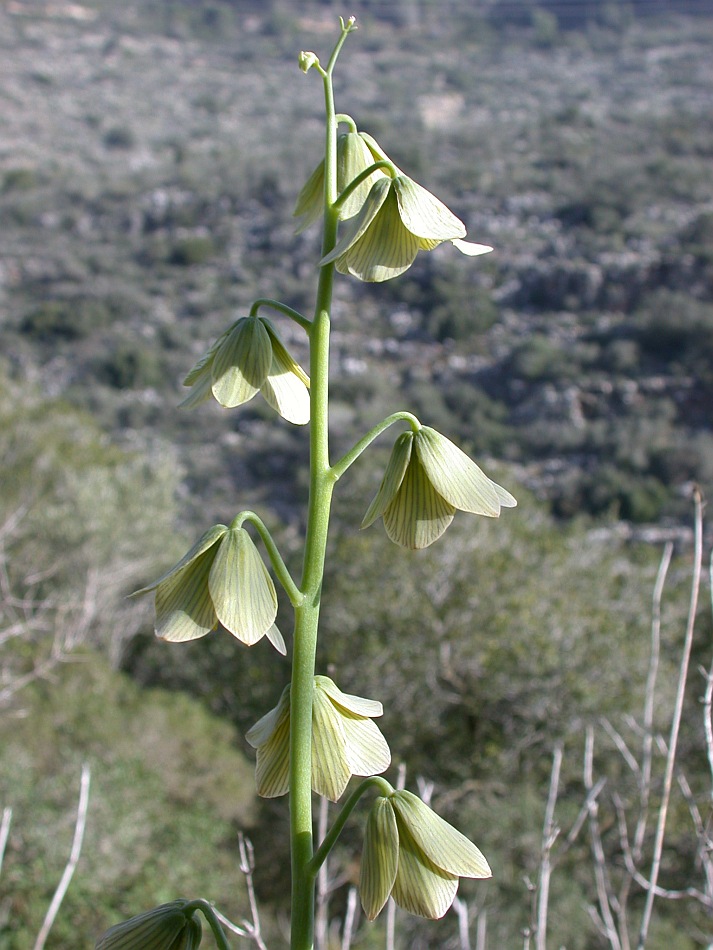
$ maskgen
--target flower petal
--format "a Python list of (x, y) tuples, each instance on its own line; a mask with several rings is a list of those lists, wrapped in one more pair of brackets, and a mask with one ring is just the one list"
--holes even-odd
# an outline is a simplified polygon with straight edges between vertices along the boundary
[(366, 528), (382, 515), (393, 500), (402, 483), (408, 467), (412, 452), (413, 432), (409, 430), (398, 437), (394, 444), (381, 484), (362, 521), (361, 527)]
[[(354, 178), (376, 161), (360, 133), (349, 132), (339, 136), (338, 145), (338, 160), (337, 186), (340, 194)], [(348, 219), (358, 214), (367, 198), (373, 184), (380, 178), (387, 177), (383, 171), (377, 170), (358, 186), (340, 208), (340, 219)]]
[(428, 477), (417, 455), (413, 453), (405, 476), (396, 496), (384, 513), (383, 518), (384, 527), (389, 538), (399, 545), (413, 549), (422, 549), (436, 541), (444, 532), (453, 520), (455, 508), (437, 492)]
[(137, 596), (152, 591), (170, 577), (185, 568), (220, 540), (228, 529), (224, 524), (218, 524), (207, 530), (201, 537), (176, 564), (149, 585), (134, 592), (130, 596)]
[(218, 619), (208, 590), (208, 578), (215, 555), (213, 551), (207, 551), (181, 571), (170, 576), (157, 586), (155, 601), (155, 632), (158, 637), (173, 642), (181, 642), (203, 637), (217, 627)]
[(264, 398), (281, 416), (291, 423), (301, 425), (309, 423), (310, 414), (309, 378), (302, 368), (296, 363), (287, 350), (273, 327), (265, 321), (272, 344), (272, 360), (267, 378), (261, 389)]
[(452, 904), (458, 889), (458, 877), (436, 866), (421, 849), (397, 818), (399, 837), (399, 856), (398, 869), (392, 892), (392, 896), (398, 905), (410, 913), (430, 919), (437, 919), (443, 916)]
[(366, 282), (382, 282), (398, 276), (410, 267), (420, 248), (420, 241), (403, 224), (399, 215), (397, 201), (393, 191), (390, 191), (379, 212), (363, 235), (337, 260), (337, 269), (342, 273), (348, 273)]
[(176, 900), (114, 925), (102, 935), (95, 945), (95, 950), (134, 950), (139, 947), (149, 950), (170, 950), (177, 945), (175, 942), (189, 926), (191, 922), (182, 911), (187, 901)]
[(457, 239), (452, 241), (453, 245), (466, 256), (477, 256), (491, 252), (494, 248), (490, 246)]
[(281, 633), (274, 623), (271, 628), (266, 633), (266, 637), (272, 645), (281, 655), (285, 656), (287, 652), (285, 641)]
[(340, 798), (352, 774), (347, 761), (346, 752), (346, 739), (342, 724), (342, 718), (335, 708), (327, 695), (320, 688), (314, 689), (312, 721), (312, 752), (311, 775), (312, 787), (315, 792), (335, 802)]
[(323, 213), (324, 205), (324, 159), (316, 167), (299, 193), (296, 205), (292, 215), (298, 219), (297, 229), (295, 233), (299, 234), (320, 218)]
[[(289, 790), (290, 697), (289, 686), (283, 692), (277, 707), (256, 723), (245, 736), (252, 746), (257, 745), (256, 770), (256, 790), (261, 797), (272, 798), (286, 794)], [(265, 742), (257, 742), (266, 734), (270, 735)]]
[(393, 183), (401, 218), (405, 227), (415, 236), (440, 242), (448, 240), (461, 239), (466, 236), (466, 228), (462, 221), (453, 214), (443, 203), (424, 188), (408, 177), (403, 175), (397, 177)]
[(232, 408), (245, 403), (258, 392), (266, 380), (272, 361), (272, 349), (269, 335), (261, 320), (256, 317), (249, 317), (238, 320), (233, 329), (216, 352), (212, 364), (213, 393), (217, 401), (226, 408)]
[(513, 496), (486, 476), (471, 459), (449, 440), (435, 430), (424, 426), (416, 433), (416, 454), (423, 466), (429, 480), (442, 497), (457, 509), (491, 517), (499, 517), (501, 507), (514, 507), (517, 503)]
[(227, 531), (220, 544), (210, 571), (208, 585), (218, 618), (225, 628), (244, 643), (251, 645), (261, 639), (273, 625), (277, 612), (277, 598), (274, 584), (261, 557), (247, 532), (244, 528), (234, 528)]
[(384, 797), (378, 797), (372, 806), (367, 820), (361, 862), (359, 890), (362, 906), (368, 919), (373, 921), (383, 908), (392, 890), (397, 872), (399, 851), (398, 830), (394, 813), (389, 800)]
[(360, 717), (377, 717), (383, 715), (383, 707), (380, 702), (360, 697), (350, 694), (343, 693), (329, 677), (317, 674), (314, 678), (316, 686), (324, 691), (330, 698), (334, 704)]
[(372, 223), (390, 193), (390, 179), (385, 177), (377, 180), (370, 190), (368, 195), (358, 215), (350, 219), (342, 229), (342, 234), (332, 251), (319, 262), (320, 266), (336, 261), (363, 235)]
[(404, 824), (418, 846), (435, 865), (453, 875), (474, 878), (488, 878), (493, 875), (485, 858), (477, 847), (431, 809), (417, 796), (407, 790), (399, 790), (392, 795), (390, 799), (398, 819), (400, 834)]
[(341, 715), (346, 744), (346, 755), (347, 763), (352, 775), (365, 776), (370, 776), (383, 773), (391, 763), (391, 755), (389, 747), (383, 735), (375, 723), (370, 719), (343, 712)]

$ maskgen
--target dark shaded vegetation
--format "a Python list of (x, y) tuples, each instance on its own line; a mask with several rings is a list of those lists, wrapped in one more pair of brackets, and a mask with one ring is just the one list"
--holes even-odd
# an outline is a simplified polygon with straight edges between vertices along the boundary
[[(387, 436), (338, 485), (320, 664), (347, 690), (381, 699), (394, 758), (435, 783), (434, 803), (491, 855), (497, 879), (487, 892), (493, 946), (518, 947), (529, 910), (523, 875), (535, 873), (552, 745), (566, 741), (561, 821), (572, 820), (583, 798), (580, 767), (583, 727), (604, 714), (617, 723), (638, 710), (646, 670), (650, 595), (659, 550), (629, 540), (652, 524), (678, 538), (681, 547), (668, 594), (661, 716), (668, 708), (683, 614), (690, 482), (713, 483), (713, 214), (710, 191), (713, 26), (708, 18), (639, 17), (641, 4), (577, 4), (585, 23), (566, 20), (573, 6), (498, 4), (487, 19), (472, 4), (360, 3), (350, 10), (362, 23), (338, 79), (340, 103), (395, 159), (463, 216), (473, 240), (494, 244), (495, 254), (470, 263), (445, 247), (423, 258), (403, 278), (378, 288), (340, 281), (335, 312), (332, 421), (336, 454), (391, 410), (407, 407), (457, 441), (523, 501), (497, 523), (476, 524), (463, 515), (434, 550), (404, 557), (376, 529), (357, 531), (389, 453)], [(298, 188), (319, 158), (320, 89), (294, 65), (299, 48), (325, 49), (339, 12), (328, 4), (141, 2), (87, 4), (87, 19), (43, 17), (40, 10), (0, 11), (4, 144), (0, 162), (0, 270), (2, 525), (22, 511), (17, 527), (1, 536), (11, 590), (55, 611), (2, 659), (5, 679), (31, 673), (57, 626), (80, 619), (91, 572), (101, 591), (74, 662), (31, 684), (3, 707), (1, 802), (16, 808), (0, 898), (0, 944), (21, 950), (36, 934), (68, 847), (79, 762), (92, 761), (95, 795), (84, 859), (52, 946), (90, 946), (93, 934), (122, 915), (199, 889), (235, 917), (245, 912), (233, 833), (246, 827), (255, 841), (270, 946), (279, 946), (278, 915), (286, 910), (285, 803), (255, 802), (240, 734), (276, 702), (288, 669), (264, 644), (249, 651), (225, 636), (173, 647), (153, 641), (150, 604), (124, 596), (164, 570), (207, 527), (250, 505), (264, 517), (296, 575), (306, 489), (306, 433), (277, 420), (257, 399), (238, 412), (177, 410), (183, 376), (214, 338), (258, 296), (271, 295), (307, 312), (315, 283), (316, 233), (294, 236), (290, 214)], [(553, 878), (552, 945), (593, 950), (601, 945), (585, 911), (592, 896), (591, 869), (582, 843)], [(700, 947), (709, 923), (684, 904), (663, 907), (651, 949)], [(682, 808), (671, 818), (670, 880), (685, 887), (693, 862), (691, 838)], [(454, 921), (429, 926), (401, 923), (404, 946), (447, 947), (456, 939)], [(692, 695), (684, 740), (697, 795), (706, 793), (698, 712)], [(598, 766), (632, 802), (637, 792), (611, 745), (600, 747)], [(301, 332), (279, 323), (298, 359), (306, 360)], [(360, 838), (350, 831), (340, 860), (353, 879), (350, 851)], [(377, 924), (359, 946), (384, 946)], [(207, 787), (214, 755), (222, 771)]]

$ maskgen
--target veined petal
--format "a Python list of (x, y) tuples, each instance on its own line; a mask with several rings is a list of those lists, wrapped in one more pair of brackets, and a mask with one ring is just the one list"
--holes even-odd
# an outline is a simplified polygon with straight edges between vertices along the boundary
[(454, 518), (455, 508), (439, 494), (431, 483), (416, 453), (414, 452), (402, 483), (395, 497), (383, 514), (383, 522), (388, 537), (397, 544), (413, 549), (421, 549), (430, 545), (442, 535)]
[(285, 641), (281, 633), (274, 623), (271, 628), (266, 633), (266, 637), (272, 645), (281, 655), (285, 656), (287, 652)]
[(371, 188), (359, 214), (349, 220), (343, 228), (341, 236), (333, 250), (319, 262), (320, 266), (336, 261), (362, 236), (372, 223), (390, 193), (390, 180), (386, 177), (377, 180)]
[(345, 748), (346, 740), (341, 717), (326, 694), (320, 689), (315, 689), (313, 698), (312, 727), (312, 765), (311, 778), (313, 791), (335, 802), (340, 798), (352, 774), (348, 765)]
[(461, 239), (466, 236), (466, 228), (462, 221), (453, 214), (443, 203), (424, 188), (406, 176), (399, 176), (393, 181), (394, 191), (397, 197), (400, 215), (404, 225), (410, 232), (418, 237), (442, 242), (448, 240)]
[(457, 509), (491, 517), (499, 517), (500, 507), (514, 507), (518, 503), (507, 491), (487, 477), (471, 459), (449, 440), (432, 428), (423, 426), (418, 432), (415, 441), (416, 455), (422, 464), (428, 478), (441, 496)]
[[(289, 749), (290, 717), (289, 686), (283, 693), (277, 707), (252, 727), (246, 736), (251, 745), (257, 745), (256, 774), (256, 788), (260, 797), (273, 798), (286, 794), (289, 790)], [(257, 739), (269, 731), (269, 738), (264, 742), (257, 743)], [(269, 722), (262, 724), (270, 717)]]
[(216, 352), (226, 338), (232, 331), (235, 325), (234, 323), (216, 339), (211, 345), (208, 350), (194, 365), (183, 380), (183, 386), (191, 386), (200, 378), (205, 374), (211, 363)]
[(176, 900), (114, 925), (102, 935), (95, 945), (95, 950), (135, 950), (140, 947), (144, 950), (172, 950), (178, 944), (174, 943), (191, 923), (182, 911), (186, 900)]
[(191, 391), (178, 405), (179, 408), (193, 408), (209, 400), (213, 396), (212, 387), (211, 367), (207, 365), (201, 377), (191, 384)]
[(391, 763), (391, 755), (389, 747), (384, 737), (376, 724), (369, 718), (360, 717), (346, 712), (341, 712), (342, 724), (346, 742), (346, 754), (347, 764), (352, 775), (367, 776), (380, 774), (386, 770)]
[(380, 702), (360, 697), (350, 694), (343, 693), (329, 677), (322, 675), (315, 675), (315, 686), (323, 690), (330, 698), (334, 704), (358, 716), (371, 718), (383, 715), (383, 707)]
[(245, 403), (258, 392), (266, 380), (272, 361), (272, 349), (269, 335), (261, 320), (256, 317), (249, 317), (238, 320), (233, 329), (216, 352), (212, 364), (212, 390), (217, 401), (226, 408), (231, 408)]
[(400, 832), (404, 824), (418, 846), (435, 865), (453, 875), (472, 878), (488, 878), (492, 876), (491, 870), (484, 856), (474, 844), (426, 805), (419, 797), (405, 790), (399, 790), (392, 795), (390, 800), (396, 814)]
[(401, 434), (395, 442), (381, 484), (362, 521), (361, 527), (366, 528), (382, 515), (396, 495), (403, 481), (411, 458), (413, 441), (413, 432), (410, 430)]
[(234, 528), (227, 531), (219, 546), (210, 571), (208, 585), (218, 618), (225, 628), (244, 643), (251, 645), (260, 640), (273, 625), (277, 612), (277, 598), (274, 584), (253, 542), (244, 528)]
[(181, 642), (202, 637), (217, 627), (218, 619), (208, 589), (208, 579), (215, 553), (209, 550), (177, 573), (172, 574), (157, 586), (155, 601), (155, 632), (158, 637), (173, 642)]
[(392, 164), (399, 175), (403, 173), (402, 172), (371, 135), (365, 132), (359, 132), (359, 135), (368, 147), (373, 157), (373, 161), (387, 161)]
[[(338, 149), (337, 182), (338, 192), (341, 193), (354, 178), (376, 161), (360, 133), (348, 132), (339, 136), (337, 148)], [(358, 213), (366, 200), (373, 184), (377, 179), (387, 177), (382, 170), (377, 170), (355, 189), (340, 208), (340, 219), (349, 219)]]
[(301, 425), (309, 423), (310, 413), (309, 379), (304, 371), (291, 356), (274, 329), (266, 324), (270, 335), (272, 346), (272, 360), (267, 378), (261, 389), (264, 398), (281, 416), (291, 423)]
[(382, 282), (398, 276), (410, 267), (420, 249), (420, 239), (412, 234), (403, 224), (398, 213), (397, 199), (391, 190), (385, 201), (368, 229), (338, 258), (336, 266), (341, 273), (348, 273), (366, 282)]
[(177, 563), (151, 584), (132, 593), (131, 596), (137, 596), (152, 591), (170, 577), (185, 568), (220, 540), (228, 529), (224, 524), (218, 524), (207, 530), (201, 537)]
[(458, 877), (436, 866), (421, 849), (397, 818), (399, 837), (399, 857), (397, 873), (392, 892), (392, 896), (398, 905), (410, 913), (430, 919), (437, 919), (443, 916), (452, 904), (458, 889)]
[(284, 718), (285, 710), (289, 716), (290, 700), (290, 688), (289, 683), (283, 691), (276, 707), (271, 710), (263, 716), (249, 729), (245, 736), (246, 740), (253, 748), (257, 748), (269, 741), (278, 727), (280, 721)]
[(322, 160), (314, 170), (299, 193), (293, 216), (298, 218), (296, 233), (300, 233), (320, 218), (323, 213), (324, 187), (324, 160)]
[(392, 890), (397, 873), (399, 852), (398, 830), (394, 813), (389, 800), (383, 796), (375, 800), (369, 813), (366, 825), (361, 861), (359, 890), (362, 906), (368, 919), (373, 921), (383, 908)]
[(494, 248), (490, 246), (457, 239), (452, 241), (453, 245), (466, 256), (477, 256), (491, 252)]

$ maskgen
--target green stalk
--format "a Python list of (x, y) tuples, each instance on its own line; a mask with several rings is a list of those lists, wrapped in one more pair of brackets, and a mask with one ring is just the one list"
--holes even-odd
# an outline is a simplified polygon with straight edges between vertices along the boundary
[[(320, 269), (314, 317), (309, 329), (310, 354), (310, 488), (301, 590), (305, 600), (295, 608), (295, 622), (290, 709), (290, 820), (292, 891), (291, 950), (312, 950), (314, 937), (315, 870), (311, 866), (314, 847), (313, 840), (311, 773), (312, 701), (320, 602), (332, 492), (335, 481), (329, 462), (328, 419), (328, 385), (330, 318), (334, 273), (334, 266), (330, 264)], [(338, 213), (334, 208), (336, 197), (336, 150), (337, 120), (334, 105), (332, 75), (337, 56), (351, 27), (344, 25), (326, 70), (318, 69), (323, 76), (326, 116), (325, 178), (325, 206), (322, 256), (328, 254), (336, 244)]]

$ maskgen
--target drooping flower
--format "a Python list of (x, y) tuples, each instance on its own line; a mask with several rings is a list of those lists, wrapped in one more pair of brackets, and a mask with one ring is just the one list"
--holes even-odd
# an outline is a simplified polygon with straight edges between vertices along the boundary
[[(383, 715), (383, 708), (379, 702), (341, 692), (329, 677), (318, 675), (314, 677), (312, 716), (312, 747), (311, 780), (313, 791), (335, 802), (339, 799), (352, 775), (369, 776), (381, 773), (389, 766), (391, 757), (387, 742), (371, 718)], [(256, 779), (258, 795), (269, 798), (281, 796), (289, 791), (290, 685), (283, 692), (277, 706), (260, 719), (246, 734), (247, 741), (257, 750)]]
[(320, 266), (334, 262), (339, 272), (352, 275), (364, 281), (379, 282), (398, 276), (409, 268), (420, 250), (431, 250), (444, 242), (451, 242), (463, 253), (473, 257), (493, 250), (490, 246), (465, 242), (466, 229), (462, 221), (431, 193), (403, 174), (398, 174), (394, 177), (381, 176), (373, 184), (359, 212), (346, 223), (334, 249), (320, 261)]
[(243, 527), (232, 528), (219, 524), (210, 528), (176, 565), (151, 584), (135, 593), (140, 594), (155, 590), (155, 633), (162, 639), (178, 642), (199, 638), (222, 626), (245, 644), (252, 645), (265, 635), (280, 653), (286, 653), (284, 641), (274, 622), (277, 614), (277, 597), (274, 584), (266, 567), (247, 531)]
[[(353, 131), (338, 134), (337, 140), (337, 193), (341, 194), (351, 181), (377, 161), (388, 159), (371, 136)], [(323, 159), (313, 172), (299, 194), (293, 215), (298, 218), (297, 234), (301, 232), (321, 218), (324, 212), (324, 172), (325, 164)], [(382, 170), (376, 170), (347, 197), (340, 209), (340, 219), (349, 219), (359, 212), (365, 201), (374, 182), (386, 176)]]
[(432, 428), (423, 426), (417, 432), (407, 431), (397, 438), (380, 486), (362, 521), (363, 529), (381, 517), (390, 540), (404, 547), (419, 549), (426, 547), (439, 538), (450, 524), (457, 509), (490, 517), (498, 517), (502, 507), (514, 507), (517, 503), (512, 495), (485, 475), (475, 463), (449, 440)]
[(360, 895), (365, 914), (371, 920), (375, 919), (391, 895), (404, 911), (433, 920), (442, 917), (451, 905), (456, 894), (460, 877), (487, 878), (492, 877), (489, 865), (479, 849), (411, 792), (399, 790), (386, 797), (376, 798), (368, 817), (361, 862)]
[(309, 420), (309, 378), (288, 352), (275, 328), (269, 320), (258, 315), (238, 319), (209, 349), (185, 377), (184, 384), (193, 390), (181, 403), (181, 407), (194, 407), (209, 399), (211, 395), (224, 407), (229, 408), (244, 404), (260, 392), (269, 404), (286, 420), (296, 424), (306, 424)]
[(95, 950), (145, 950), (150, 947), (154, 950), (197, 950), (201, 942), (202, 930), (200, 921), (193, 911), (187, 914), (182, 910), (189, 901), (183, 900), (176, 900), (131, 918), (112, 927), (101, 936), (95, 946)]

